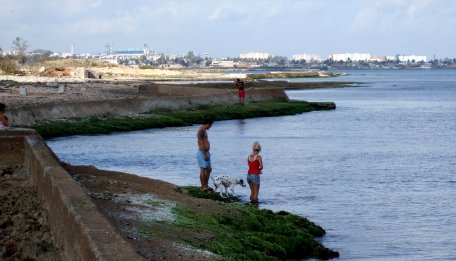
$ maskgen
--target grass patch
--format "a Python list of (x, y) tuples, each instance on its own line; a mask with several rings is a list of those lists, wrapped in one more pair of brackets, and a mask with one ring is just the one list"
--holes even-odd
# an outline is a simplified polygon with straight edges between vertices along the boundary
[(109, 62), (97, 60), (95, 59), (78, 59), (68, 58), (64, 59), (54, 59), (35, 63), (30, 66), (35, 68), (38, 67), (57, 68), (78, 67), (87, 67), (85, 68), (92, 67), (117, 67), (117, 65), (109, 63)]
[(106, 134), (118, 131), (130, 131), (151, 128), (156, 128), (184, 126), (188, 124), (177, 119), (168, 117), (164, 115), (149, 115), (142, 117), (125, 116), (123, 117), (103, 117), (99, 118), (95, 117), (87, 118), (80, 118), (42, 122), (31, 127), (36, 129), (42, 137), (47, 138), (83, 134)]
[[(276, 260), (312, 258), (326, 259), (338, 257), (338, 253), (327, 248), (317, 241), (314, 237), (322, 237), (325, 233), (324, 229), (305, 218), (284, 211), (276, 212), (265, 209), (259, 209), (252, 206), (235, 203), (226, 205), (227, 211), (219, 214), (197, 212), (181, 207), (176, 207), (173, 211), (177, 218), (175, 222), (169, 225), (182, 231), (182, 240), (192, 246), (205, 249), (220, 255), (226, 260)], [(210, 233), (216, 236), (203, 240), (193, 241), (195, 233)], [(157, 235), (149, 231), (153, 224), (141, 232), (146, 235)], [(163, 223), (157, 225), (163, 226)]]
[(0, 76), (2, 73), (8, 75), (12, 75), (20, 73), (18, 66), (14, 60), (6, 58), (1, 58), (0, 56)]
[(182, 111), (172, 111), (166, 110), (132, 116), (110, 117), (102, 117), (80, 118), (48, 121), (36, 124), (31, 127), (37, 130), (40, 135), (45, 138), (83, 134), (105, 134), (120, 131), (129, 131), (153, 128), (188, 126), (194, 124), (198, 124), (202, 122), (204, 118), (209, 117), (216, 121), (222, 120), (239, 119), (288, 115), (292, 115), (315, 110), (320, 110), (335, 109), (334, 103), (325, 103), (298, 101), (291, 101), (289, 102), (263, 102), (246, 104), (245, 106), (234, 105), (218, 106), (203, 106), (195, 109)]

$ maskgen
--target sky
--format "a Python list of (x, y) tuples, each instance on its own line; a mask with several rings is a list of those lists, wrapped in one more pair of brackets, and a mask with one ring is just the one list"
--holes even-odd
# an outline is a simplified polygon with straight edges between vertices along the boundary
[(72, 44), (76, 53), (95, 53), (106, 52), (106, 44), (112, 43), (114, 49), (143, 48), (145, 43), (154, 51), (167, 54), (183, 54), (191, 51), (202, 56), (206, 54), (210, 57), (238, 57), (241, 53), (264, 52), (277, 56), (290, 56), (294, 54), (319, 54), (323, 59), (334, 53), (368, 53), (382, 55), (425, 55), (431, 58), (456, 58), (456, 0), (165, 0), (46, 0), (0, 0), (0, 49), (11, 50), (13, 41), (17, 36), (25, 39), (29, 46), (28, 51), (43, 49), (59, 52), (69, 52)]

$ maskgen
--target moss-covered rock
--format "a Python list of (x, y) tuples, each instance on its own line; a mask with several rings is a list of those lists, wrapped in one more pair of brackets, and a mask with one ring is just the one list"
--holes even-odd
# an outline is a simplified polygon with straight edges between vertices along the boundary
[[(305, 218), (285, 211), (274, 212), (267, 209), (260, 209), (254, 206), (237, 203), (222, 203), (226, 210), (220, 213), (198, 212), (181, 207), (176, 207), (173, 211), (177, 218), (175, 222), (171, 225), (180, 229), (183, 235), (193, 235), (187, 231), (198, 233), (204, 231), (214, 236), (193, 246), (208, 250), (219, 255), (228, 260), (281, 260), (311, 258), (328, 259), (338, 257), (339, 253), (327, 248), (315, 239), (325, 234), (325, 230), (321, 227)], [(199, 187), (183, 187), (178, 189), (183, 193), (187, 193), (196, 197), (226, 201), (226, 199), (220, 198), (216, 192), (202, 192)], [(191, 236), (183, 239), (185, 243), (194, 244)], [(143, 230), (146, 235), (147, 230)]]
[(326, 110), (335, 109), (335, 104), (331, 102), (317, 102), (292, 101), (288, 102), (262, 102), (246, 104), (245, 106), (235, 105), (213, 106), (203, 106), (192, 110), (170, 111), (156, 111), (145, 114), (140, 114), (129, 116), (103, 117), (79, 118), (42, 122), (31, 127), (38, 131), (41, 136), (47, 138), (80, 134), (101, 134), (119, 131), (131, 131), (152, 128), (187, 126), (194, 124), (200, 124), (204, 118), (209, 117), (216, 121), (221, 120), (240, 119), (288, 115), (292, 115), (317, 110)]

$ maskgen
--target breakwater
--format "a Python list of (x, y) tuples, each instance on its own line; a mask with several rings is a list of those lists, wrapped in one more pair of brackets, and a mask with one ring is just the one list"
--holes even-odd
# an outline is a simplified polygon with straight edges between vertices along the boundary
[[(20, 105), (7, 108), (7, 113), (13, 126), (32, 126), (40, 122), (64, 119), (90, 117), (120, 116), (143, 113), (159, 110), (184, 110), (206, 106), (233, 105), (238, 103), (237, 92), (231, 83), (221, 82), (219, 83), (179, 84), (159, 84), (131, 83), (133, 91), (125, 92), (118, 91), (116, 98), (104, 98), (102, 93), (97, 97), (84, 100), (63, 100), (57, 95), (54, 100), (45, 103)], [(350, 83), (331, 82), (325, 83), (299, 83), (257, 81), (250, 83), (246, 91), (246, 103), (265, 102), (285, 102), (289, 100), (284, 90), (291, 89), (300, 89), (319, 88), (340, 87), (350, 85)], [(93, 82), (93, 87), (86, 87), (86, 92), (90, 92), (92, 88), (98, 88), (97, 84)], [(112, 92), (117, 92), (114, 86)]]
[(38, 134), (34, 130), (20, 129), (18, 130), (6, 130), (0, 132), (0, 156), (3, 165), (24, 165), (26, 173), (30, 178), (36, 188), (41, 207), (46, 211), (46, 219), (58, 248), (63, 249), (64, 260), (143, 260), (118, 233), (105, 217), (99, 212), (93, 202), (76, 182), (61, 166), (57, 158)]
[[(237, 103), (237, 96), (236, 92), (232, 90), (209, 88), (205, 88), (190, 86), (156, 85), (138, 86), (137, 95), (132, 97), (106, 100), (100, 99), (100, 100), (69, 102), (55, 102), (44, 104), (13, 108), (7, 112), (12, 120), (12, 125), (31, 126), (41, 121), (43, 121), (72, 118), (126, 115), (133, 114), (144, 113), (159, 109), (178, 110), (193, 108), (201, 106), (233, 104)], [(246, 98), (249, 102), (268, 101), (286, 101), (289, 99), (282, 89), (261, 88), (247, 91)]]

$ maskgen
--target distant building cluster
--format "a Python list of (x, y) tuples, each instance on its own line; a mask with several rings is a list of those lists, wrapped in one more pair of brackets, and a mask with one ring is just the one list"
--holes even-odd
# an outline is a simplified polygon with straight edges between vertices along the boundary
[(321, 61), (321, 57), (315, 54), (295, 54), (293, 55), (292, 56), (292, 60), (297, 61), (309, 61), (307, 62), (316, 61)]
[[(447, 58), (438, 60), (434, 58), (429, 61), (426, 56), (418, 55), (405, 55), (401, 54), (393, 55), (382, 55), (366, 53), (335, 53), (330, 55), (325, 59), (318, 55), (313, 53), (304, 53), (294, 54), (290, 57), (279, 56), (275, 56), (265, 52), (256, 52), (242, 53), (237, 57), (217, 58), (209, 57), (207, 53), (201, 56), (190, 51), (186, 54), (178, 55), (160, 53), (152, 50), (145, 43), (143, 48), (113, 49), (113, 44), (105, 44), (106, 52), (95, 54), (85, 53), (76, 53), (73, 43), (68, 53), (55, 53), (51, 51), (39, 49), (34, 51), (25, 53), (28, 61), (42, 60), (42, 57), (61, 58), (96, 59), (109, 62), (115, 64), (120, 64), (145, 68), (154, 67), (168, 68), (172, 69), (176, 68), (195, 67), (229, 68), (238, 69), (255, 69), (259, 68), (264, 69), (272, 68), (277, 69), (313, 69), (317, 70), (336, 69), (410, 69), (449, 68), (456, 68), (456, 59), (451, 59)], [(21, 55), (17, 50), (2, 50), (0, 47), (0, 57)]]
[(378, 62), (385, 61), (414, 62), (427, 62), (427, 56), (407, 55), (398, 55), (392, 56), (378, 55), (374, 55), (367, 53), (338, 53), (336, 54), (332, 54), (328, 57), (334, 61), (341, 61), (345, 62), (350, 61), (364, 61), (369, 62), (376, 61)]
[[(416, 62), (425, 62), (427, 61), (427, 57), (426, 56), (408, 55), (398, 55), (393, 58), (401, 62), (406, 62), (411, 61), (411, 62), (415, 61)], [(390, 59), (391, 57), (387, 58), (390, 60), (394, 60), (392, 59)]]

